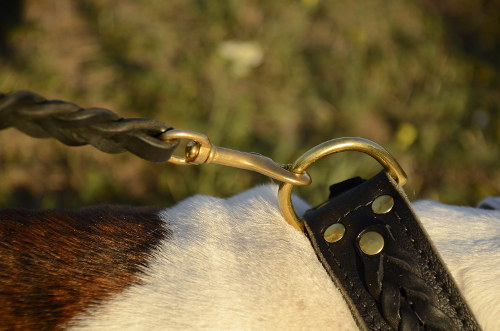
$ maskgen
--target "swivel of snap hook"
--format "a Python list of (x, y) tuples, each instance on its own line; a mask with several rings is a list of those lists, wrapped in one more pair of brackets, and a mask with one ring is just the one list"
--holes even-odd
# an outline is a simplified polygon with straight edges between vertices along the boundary
[(286, 166), (277, 163), (271, 159), (260, 154), (243, 152), (213, 145), (207, 136), (203, 134), (186, 130), (169, 130), (161, 135), (160, 139), (165, 141), (180, 140), (184, 139), (189, 141), (186, 147), (185, 154), (183, 157), (172, 155), (168, 162), (180, 165), (212, 163), (254, 171), (291, 185), (303, 186), (311, 184), (311, 177), (305, 172), (298, 173), (287, 171)]

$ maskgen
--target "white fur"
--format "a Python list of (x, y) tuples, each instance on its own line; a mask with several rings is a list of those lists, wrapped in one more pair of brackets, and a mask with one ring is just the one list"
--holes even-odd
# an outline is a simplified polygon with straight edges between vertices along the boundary
[[(173, 232), (171, 237), (161, 244), (156, 254), (152, 257), (142, 285), (132, 287), (113, 298), (110, 302), (89, 311), (73, 320), (75, 330), (164, 330), (168, 329), (241, 330), (357, 330), (346, 304), (319, 262), (308, 240), (300, 233), (284, 222), (277, 205), (277, 187), (269, 185), (255, 188), (228, 199), (199, 196), (192, 197), (160, 214)], [(447, 206), (426, 200), (415, 205), (417, 212), (460, 287), (484, 330), (500, 330), (500, 211)], [(299, 211), (304, 211), (308, 206), (298, 199), (294, 204)]]

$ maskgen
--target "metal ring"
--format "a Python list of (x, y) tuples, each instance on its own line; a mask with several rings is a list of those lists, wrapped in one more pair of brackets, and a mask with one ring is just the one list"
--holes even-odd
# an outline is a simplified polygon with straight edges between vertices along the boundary
[[(358, 151), (369, 155), (374, 158), (386, 169), (389, 174), (396, 182), (400, 186), (404, 185), (407, 178), (404, 171), (396, 160), (389, 152), (379, 145), (369, 140), (361, 138), (337, 138), (325, 142), (309, 150), (296, 160), (289, 170), (297, 174), (303, 173), (311, 165), (320, 159), (328, 155), (345, 151)], [(295, 212), (291, 199), (291, 193), (294, 185), (287, 183), (281, 183), (279, 189), (278, 198), (281, 211), (286, 221), (295, 228), (300, 231), (304, 231), (304, 226)]]

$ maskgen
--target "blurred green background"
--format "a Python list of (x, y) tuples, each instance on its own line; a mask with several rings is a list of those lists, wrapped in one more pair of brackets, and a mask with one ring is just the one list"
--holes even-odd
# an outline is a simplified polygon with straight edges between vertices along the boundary
[[(26, 0), (2, 2), (0, 10), (0, 91), (30, 90), (48, 98), (70, 101), (84, 107), (105, 107), (125, 117), (155, 118), (176, 127), (206, 133), (216, 145), (264, 154), (281, 163), (290, 163), (308, 149), (328, 139), (345, 136), (358, 136), (371, 139), (386, 147), (400, 162), (410, 177), (406, 189), (411, 199), (430, 198), (448, 203), (472, 205), (485, 196), (500, 194), (500, 2), (483, 0), (445, 1), (415, 0), (331, 1), (315, 0), (226, 0), (119, 0)], [(270, 180), (258, 174), (212, 165), (184, 167), (147, 162), (128, 154), (109, 155), (89, 147), (70, 148), (52, 140), (36, 140), (9, 128), (0, 132), (0, 206), (71, 207), (99, 203), (120, 203), (168, 206), (188, 196), (199, 193), (225, 197)], [(312, 168), (313, 186), (294, 191), (313, 204), (325, 198), (328, 184), (355, 175), (370, 176), (380, 168), (367, 157), (356, 153), (344, 153), (325, 159)]]

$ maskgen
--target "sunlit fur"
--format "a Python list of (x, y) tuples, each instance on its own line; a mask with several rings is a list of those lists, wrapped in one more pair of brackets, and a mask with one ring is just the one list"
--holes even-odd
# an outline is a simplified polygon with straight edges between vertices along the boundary
[(76, 315), (95, 305), (101, 304), (131, 285), (140, 283), (140, 275), (146, 265), (151, 253), (169, 234), (158, 215), (158, 209), (121, 207), (115, 206), (96, 206), (77, 210), (46, 210), (8, 209), (0, 210), (0, 330), (52, 330), (64, 327)]
[[(74, 329), (89, 330), (121, 330), (128, 329), (149, 330), (174, 329), (327, 330), (357, 330), (354, 321), (341, 296), (318, 261), (306, 237), (285, 223), (278, 208), (276, 186), (269, 185), (258, 187), (227, 199), (202, 196), (194, 196), (159, 214), (172, 234), (163, 240), (151, 257), (146, 271), (141, 276), (141, 284), (130, 287), (99, 306), (75, 317), (72, 322)], [(500, 330), (500, 211), (450, 206), (428, 201), (415, 203), (416, 211), (463, 293), (484, 330)], [(298, 199), (294, 204), (299, 211), (304, 211), (308, 206)]]

